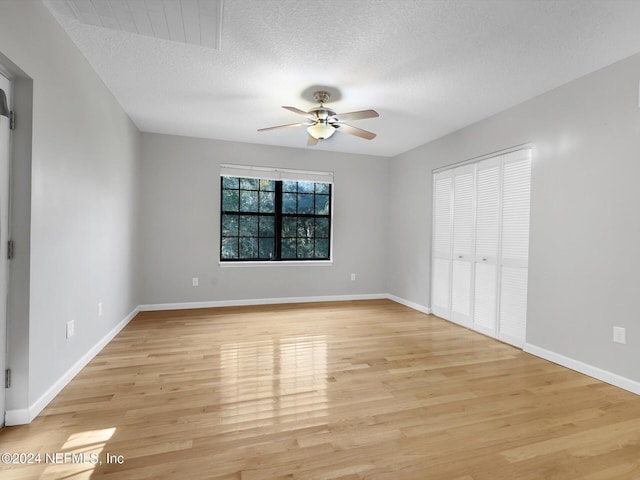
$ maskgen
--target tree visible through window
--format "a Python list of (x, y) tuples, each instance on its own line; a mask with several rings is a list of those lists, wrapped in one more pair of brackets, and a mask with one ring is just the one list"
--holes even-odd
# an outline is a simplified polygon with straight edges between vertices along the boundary
[(221, 244), (220, 257), (221, 261), (307, 260), (328, 260), (330, 256), (331, 208), (331, 184), (323, 182), (279, 180), (221, 176)]

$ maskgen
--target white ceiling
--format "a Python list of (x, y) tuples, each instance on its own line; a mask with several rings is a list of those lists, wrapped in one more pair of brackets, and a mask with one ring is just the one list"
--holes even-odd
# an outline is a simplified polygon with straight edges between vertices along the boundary
[(42, 0), (91, 64), (141, 131), (304, 148), (308, 137), (303, 127), (257, 133), (258, 128), (297, 122), (305, 119), (279, 107), (286, 105), (308, 110), (316, 105), (312, 98), (314, 84), (338, 89), (341, 98), (328, 105), (339, 113), (372, 108), (380, 112), (380, 118), (352, 121), (353, 125), (378, 133), (372, 141), (340, 133), (310, 149), (393, 156), (475, 122), (640, 51), (640, 0), (334, 0), (312, 1), (290, 0)]

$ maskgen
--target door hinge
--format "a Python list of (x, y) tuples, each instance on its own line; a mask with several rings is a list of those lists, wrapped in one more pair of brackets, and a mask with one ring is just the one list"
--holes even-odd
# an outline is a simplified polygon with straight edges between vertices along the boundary
[(15, 113), (14, 111), (10, 111), (9, 114), (9, 124), (10, 130), (14, 130), (15, 128)]
[(5, 388), (10, 388), (11, 386), (11, 369), (6, 369), (5, 372)]
[(14, 258), (14, 253), (15, 245), (13, 240), (9, 240), (7, 243), (7, 259), (9, 259), (9, 260)]

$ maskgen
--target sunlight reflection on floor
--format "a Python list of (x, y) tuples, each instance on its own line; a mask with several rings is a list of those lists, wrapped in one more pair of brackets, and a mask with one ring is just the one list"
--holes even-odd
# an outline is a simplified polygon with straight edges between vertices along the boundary
[(326, 335), (313, 335), (309, 336), (284, 338), (277, 341), (242, 342), (222, 345), (220, 358), (222, 373), (222, 392), (221, 423), (227, 424), (270, 419), (276, 424), (278, 417), (302, 414), (306, 416), (313, 410), (326, 410), (327, 368), (327, 342)]
[(56, 480), (61, 479), (86, 480), (90, 479), (96, 467), (104, 461), (103, 452), (106, 443), (114, 435), (116, 427), (103, 429), (80, 432), (72, 434), (63, 445), (60, 452), (47, 453), (48, 457), (42, 461), (48, 465), (38, 479), (42, 480)]

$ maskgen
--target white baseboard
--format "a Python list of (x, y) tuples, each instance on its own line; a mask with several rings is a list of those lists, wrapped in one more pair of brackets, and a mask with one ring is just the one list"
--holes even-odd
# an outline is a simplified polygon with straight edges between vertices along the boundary
[(528, 343), (524, 343), (523, 350), (526, 352), (550, 361), (557, 364), (584, 374), (636, 394), (640, 396), (640, 383), (602, 369), (562, 355)]
[(10, 426), (30, 423), (71, 380), (135, 317), (140, 309), (136, 307), (129, 315), (120, 322), (101, 339), (84, 355), (61, 377), (41, 396), (27, 409), (8, 410), (5, 415), (5, 425)]
[(430, 308), (408, 300), (395, 296), (396, 295), (387, 294), (386, 298), (387, 298), (395, 302), (406, 306), (426, 314), (431, 314), (432, 312)]
[(21, 425), (30, 423), (35, 417), (31, 418), (30, 413), (30, 409), (17, 409), (15, 410), (8, 410), (5, 415), (5, 425), (10, 426)]
[(192, 302), (154, 304), (141, 305), (138, 307), (140, 311), (151, 311), (172, 310), (239, 306), (266, 305), (277, 304), (300, 303), (323, 302), (345, 301), (379, 299), (386, 299), (391, 297), (387, 294), (380, 293), (380, 294), (341, 295), (329, 296), (291, 297), (252, 299), (226, 300), (218, 301)]

